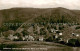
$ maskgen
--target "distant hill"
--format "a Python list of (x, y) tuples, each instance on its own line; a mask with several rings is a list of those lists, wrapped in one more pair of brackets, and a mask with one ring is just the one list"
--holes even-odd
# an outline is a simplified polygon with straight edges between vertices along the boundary
[[(34, 16), (35, 18), (37, 14), (38, 15), (42, 12), (44, 11), (42, 10), (30, 8), (14, 8), (10, 9), (2, 10), (0, 12), (0, 18), (4, 18), (0, 20), (7, 21), (14, 20), (19, 20), (23, 22), (28, 21), (26, 20), (33, 18)], [(0, 21), (0, 22), (1, 22), (2, 21)]]
[[(79, 12), (75, 11), (76, 10), (71, 10), (64, 8), (58, 7), (60, 8), (54, 8), (50, 10), (44, 14), (41, 15), (43, 19), (47, 20), (47, 17), (49, 21), (50, 19), (50, 22), (63, 23), (69, 23), (67, 22), (72, 23), (79, 23), (80, 21), (79, 22), (80, 18)], [(39, 18), (41, 17), (36, 18), (40, 20)]]
[(42, 22), (46, 22), (59, 23), (80, 23), (80, 10), (71, 10), (64, 8), (59, 7), (57, 8), (49, 8), (45, 9), (33, 8), (14, 8), (2, 10), (0, 10), (0, 28), (2, 24), (6, 22), (22, 22), (23, 23), (28, 21), (29, 24), (29, 20), (31, 22), (40, 22), (38, 23)]

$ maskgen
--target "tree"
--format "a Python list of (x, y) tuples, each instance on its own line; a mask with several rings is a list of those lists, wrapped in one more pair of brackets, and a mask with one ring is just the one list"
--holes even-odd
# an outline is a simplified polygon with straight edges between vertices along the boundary
[(75, 46), (73, 47), (77, 46), (77, 41), (78, 43), (77, 39), (70, 39), (68, 42), (69, 47), (70, 46)]
[(8, 31), (9, 28), (7, 26), (3, 26), (0, 28), (0, 32)]
[(80, 29), (80, 26), (79, 26), (74, 29)]
[(47, 38), (46, 41), (51, 42), (53, 42), (54, 38), (53, 40), (53, 36), (51, 36)]
[(46, 35), (47, 34), (44, 28), (41, 28), (40, 31), (40, 35)]
[(9, 20), (5, 22), (5, 24), (9, 24), (5, 26), (9, 28), (7, 29), (14, 30), (15, 30), (22, 25), (23, 22), (20, 20), (17, 19), (13, 20)]
[(28, 35), (29, 35), (29, 32), (25, 30), (23, 32), (22, 30), (23, 36)]
[(18, 33), (14, 34), (14, 36), (16, 36), (20, 37), (21, 35)]
[(77, 40), (76, 45), (80, 47), (80, 38), (77, 38)]
[(59, 30), (63, 30), (64, 28), (64, 26), (59, 26)]

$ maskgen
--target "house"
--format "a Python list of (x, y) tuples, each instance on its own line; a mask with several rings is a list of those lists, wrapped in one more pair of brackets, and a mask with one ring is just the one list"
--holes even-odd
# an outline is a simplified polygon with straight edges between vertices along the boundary
[(66, 42), (67, 43), (70, 41), (67, 39)]
[(59, 33), (59, 35), (64, 35), (61, 33)]
[(63, 39), (64, 42), (67, 43), (69, 42), (69, 39)]
[(77, 34), (76, 37), (79, 37), (79, 34)]
[(59, 41), (63, 41), (63, 39), (61, 37)]
[(8, 39), (13, 40), (14, 40), (13, 35), (9, 35), (8, 38)]
[(24, 38), (23, 36), (23, 40), (29, 41), (28, 38), (27, 34)]
[(25, 37), (22, 37), (23, 41), (25, 40)]
[(16, 39), (20, 39), (16, 36), (13, 36), (11, 33), (8, 37), (8, 39), (12, 40)]
[(56, 33), (54, 29), (51, 29), (51, 33)]
[(45, 39), (42, 37), (43, 36), (39, 37), (39, 41), (43, 41)]
[(34, 37), (29, 35), (28, 37), (29, 41), (34, 41)]
[(73, 36), (75, 36), (75, 33), (72, 33)]
[(14, 36), (13, 35), (14, 39), (18, 39), (18, 36)]
[(55, 39), (58, 38), (58, 35), (53, 35), (53, 36)]
[(73, 33), (71, 34), (74, 36), (79, 37), (79, 34)]
[(51, 33), (60, 33), (60, 31), (59, 30), (55, 30), (53, 27), (51, 30)]
[(58, 34), (57, 36), (56, 34), (55, 39), (58, 38)]
[(26, 39), (24, 40), (30, 41), (34, 41), (34, 37), (30, 35), (26, 36), (25, 35), (25, 39), (24, 37), (23, 40)]

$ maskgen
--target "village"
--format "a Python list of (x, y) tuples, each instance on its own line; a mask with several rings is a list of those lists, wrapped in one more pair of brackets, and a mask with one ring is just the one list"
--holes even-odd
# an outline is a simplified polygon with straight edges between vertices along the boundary
[[(10, 40), (10, 41), (40, 41), (40, 42), (56, 42), (56, 43), (69, 43), (69, 41), (70, 39), (78, 39), (80, 37), (80, 34), (74, 32), (74, 31), (71, 30), (66, 30), (68, 34), (65, 34), (66, 33), (64, 29), (63, 30), (61, 28), (59, 28), (59, 26), (58, 25), (55, 25), (55, 26), (51, 27), (51, 25), (48, 25), (48, 26), (43, 26), (43, 25), (41, 26), (39, 25), (30, 26), (26, 29), (24, 28), (23, 27), (19, 28), (16, 31), (13, 31), (13, 30), (9, 30), (5, 32), (2, 32), (0, 33), (0, 38), (2, 38), (2, 39)], [(64, 27), (62, 27), (62, 28), (67, 28), (68, 29), (68, 28), (72, 28), (65, 25), (64, 23)], [(62, 26), (63, 26), (63, 25)], [(60, 29), (61, 29), (61, 30)], [(64, 31), (63, 31), (64, 30)], [(70, 31), (70, 32), (69, 32)]]

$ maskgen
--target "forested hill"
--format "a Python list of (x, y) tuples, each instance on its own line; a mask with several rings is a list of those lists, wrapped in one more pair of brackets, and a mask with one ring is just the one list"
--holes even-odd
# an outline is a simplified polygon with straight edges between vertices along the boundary
[(80, 10), (70, 10), (65, 8), (60, 7), (56, 8), (49, 8), (45, 9), (39, 8), (14, 8), (2, 10), (0, 10), (0, 28), (2, 24), (6, 22), (15, 22), (13, 23), (18, 22), (22, 22), (23, 23), (28, 21), (29, 19), (31, 23), (32, 22), (38, 22), (38, 23), (42, 22), (46, 22), (59, 23), (80, 23)]

